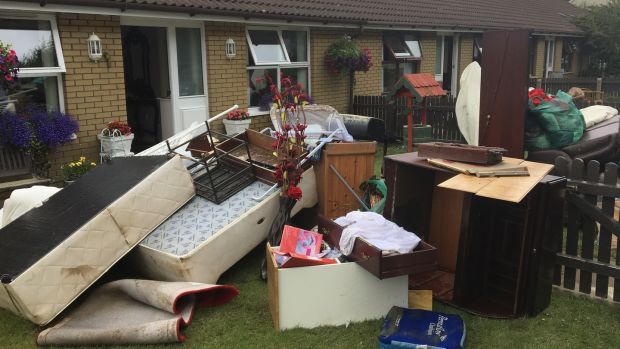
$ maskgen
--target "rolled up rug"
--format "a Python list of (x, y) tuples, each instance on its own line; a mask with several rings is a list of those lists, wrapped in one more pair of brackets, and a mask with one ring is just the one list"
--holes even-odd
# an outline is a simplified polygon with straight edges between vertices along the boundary
[(148, 344), (182, 342), (186, 339), (181, 331), (190, 324), (196, 308), (218, 306), (231, 300), (239, 293), (235, 287), (224, 285), (213, 285), (189, 282), (167, 282), (144, 280), (126, 279), (107, 283), (94, 290), (81, 304), (71, 311), (56, 325), (41, 332), (36, 340), (40, 346), (58, 345)]

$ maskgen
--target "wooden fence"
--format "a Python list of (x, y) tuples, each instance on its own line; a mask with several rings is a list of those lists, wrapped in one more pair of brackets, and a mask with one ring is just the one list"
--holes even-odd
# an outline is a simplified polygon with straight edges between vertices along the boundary
[[(353, 111), (354, 114), (367, 116), (378, 118), (385, 122), (386, 130), (386, 135), (389, 140), (403, 139), (403, 127), (407, 121), (407, 115), (406, 100), (402, 98), (394, 100), (390, 100), (383, 96), (354, 96)], [(458, 128), (455, 112), (455, 108), (456, 98), (451, 96), (433, 97), (427, 98), (427, 124), (432, 126), (432, 135), (433, 139), (438, 141), (461, 142), (465, 142), (463, 137)], [(413, 118), (414, 124), (420, 124), (422, 119), (422, 110), (420, 106), (414, 105), (414, 113)]]
[(620, 92), (620, 79), (616, 78), (579, 77), (577, 78), (530, 78), (530, 86), (542, 88), (548, 93), (555, 94), (559, 90), (566, 92), (572, 87), (585, 88), (594, 91), (602, 91), (606, 94), (616, 94)]
[(556, 161), (556, 170), (558, 175), (566, 176), (568, 180), (565, 206), (566, 228), (561, 237), (560, 251), (557, 256), (553, 283), (569, 290), (576, 290), (582, 293), (620, 302), (620, 254), (618, 254), (618, 236), (620, 232), (620, 225), (616, 213), (615, 200), (620, 197), (620, 188), (618, 184), (618, 165), (614, 163), (606, 163), (602, 179), (600, 173), (600, 164), (596, 161), (589, 162), (586, 167), (580, 158), (572, 161), (560, 157)]

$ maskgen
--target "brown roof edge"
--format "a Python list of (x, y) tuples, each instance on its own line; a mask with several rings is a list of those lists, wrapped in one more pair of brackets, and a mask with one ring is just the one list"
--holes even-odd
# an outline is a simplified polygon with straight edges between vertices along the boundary
[[(524, 29), (522, 28), (478, 28), (467, 26), (455, 26), (451, 27), (435, 26), (413, 26), (409, 24), (384, 22), (380, 21), (369, 21), (351, 20), (335, 18), (323, 18), (314, 16), (292, 15), (264, 14), (246, 11), (238, 11), (209, 9), (185, 6), (174, 6), (162, 4), (150, 3), (138, 3), (121, 0), (22, 0), (28, 2), (39, 3), (43, 7), (47, 4), (52, 4), (112, 8), (120, 9), (122, 11), (129, 9), (151, 11), (171, 11), (179, 13), (185, 13), (191, 16), (199, 14), (207, 15), (236, 17), (242, 19), (258, 18), (265, 19), (272, 19), (288, 21), (295, 20), (301, 20), (318, 23), (323, 23), (346, 24), (360, 26), (382, 26), (396, 30), (407, 28), (423, 30), (448, 31), (469, 31), (514, 30)], [(558, 35), (577, 36), (583, 36), (584, 32), (563, 31), (557, 33)], [(531, 32), (536, 33), (547, 32), (539, 29), (531, 29)], [(556, 33), (548, 32), (548, 36)]]
[(95, 7), (116, 8), (122, 11), (129, 9), (137, 10), (166, 11), (171, 11), (179, 13), (185, 13), (191, 16), (201, 14), (219, 16), (229, 16), (244, 19), (256, 18), (285, 20), (289, 21), (293, 18), (303, 20), (320, 23), (341, 23), (361, 26), (367, 24), (365, 21), (356, 21), (334, 18), (323, 18), (310, 16), (292, 15), (263, 14), (238, 11), (217, 10), (183, 6), (173, 6), (157, 4), (142, 3), (138, 4), (134, 3), (130, 3), (120, 0), (115, 1), (105, 0), (23, 0), (29, 2), (40, 3), (42, 8), (47, 4), (69, 5)]

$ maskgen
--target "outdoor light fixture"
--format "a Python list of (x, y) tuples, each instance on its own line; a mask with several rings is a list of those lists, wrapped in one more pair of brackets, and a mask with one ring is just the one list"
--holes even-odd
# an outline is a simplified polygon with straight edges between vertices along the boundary
[(101, 39), (93, 32), (89, 37), (87, 41), (88, 43), (88, 53), (89, 57), (92, 61), (97, 62), (103, 58), (103, 54), (101, 42)]
[(230, 59), (234, 58), (236, 55), (236, 45), (233, 39), (232, 38), (228, 38), (225, 45), (226, 57)]

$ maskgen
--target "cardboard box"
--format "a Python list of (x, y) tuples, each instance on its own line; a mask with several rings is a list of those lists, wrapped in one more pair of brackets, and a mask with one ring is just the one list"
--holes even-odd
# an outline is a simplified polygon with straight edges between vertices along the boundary
[(323, 326), (334, 326), (367, 320), (380, 318), (386, 315), (392, 306), (408, 307), (408, 275), (380, 280), (354, 262), (317, 266), (282, 269), (278, 269), (269, 244), (267, 244), (268, 295), (271, 314), (276, 330), (283, 330), (297, 327), (308, 328)]

